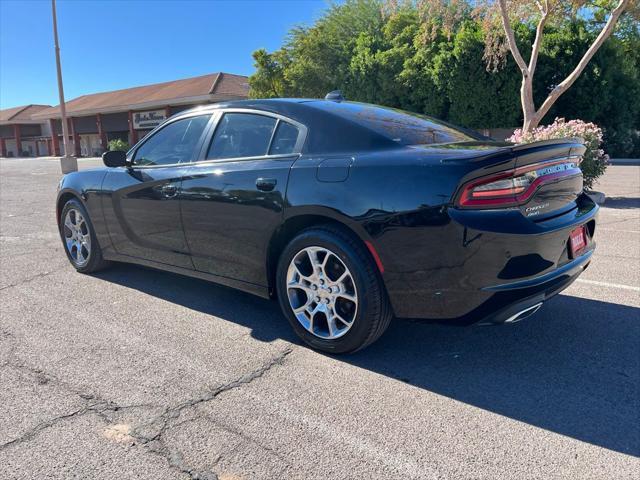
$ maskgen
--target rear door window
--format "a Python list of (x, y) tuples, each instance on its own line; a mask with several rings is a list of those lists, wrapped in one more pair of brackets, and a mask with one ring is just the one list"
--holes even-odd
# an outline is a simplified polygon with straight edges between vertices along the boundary
[(269, 155), (284, 155), (293, 153), (298, 140), (299, 131), (297, 127), (285, 121), (280, 121), (278, 125), (269, 150)]
[(207, 159), (215, 159), (249, 157), (262, 156), (267, 155), (272, 136), (277, 122), (275, 118), (257, 114), (247, 113), (225, 113), (217, 126), (207, 154)]

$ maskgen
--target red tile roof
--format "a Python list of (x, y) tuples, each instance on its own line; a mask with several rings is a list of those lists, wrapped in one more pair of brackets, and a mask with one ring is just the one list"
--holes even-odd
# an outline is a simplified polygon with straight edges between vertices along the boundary
[(32, 104), (0, 110), (0, 123), (4, 124), (25, 123), (34, 123), (30, 116), (38, 112), (51, 108), (51, 105), (38, 105)]
[[(66, 102), (66, 111), (69, 116), (91, 115), (100, 112), (104, 113), (184, 104), (248, 98), (248, 78), (244, 76), (225, 73), (221, 72), (202, 76), (155, 84), (107, 92), (85, 95)], [(33, 117), (37, 119), (60, 117), (59, 105), (40, 112)]]

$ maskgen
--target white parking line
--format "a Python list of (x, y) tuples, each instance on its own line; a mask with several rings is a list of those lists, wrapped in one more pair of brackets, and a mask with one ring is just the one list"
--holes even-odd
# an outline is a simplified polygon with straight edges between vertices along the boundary
[(605, 282), (583, 279), (580, 278), (575, 281), (582, 283), (600, 286), (615, 288), (619, 289), (635, 291), (640, 292), (640, 287), (632, 286), (628, 285)]

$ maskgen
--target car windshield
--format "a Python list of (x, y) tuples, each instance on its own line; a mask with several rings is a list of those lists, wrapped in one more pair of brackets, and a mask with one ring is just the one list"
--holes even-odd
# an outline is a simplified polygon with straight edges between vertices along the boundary
[(381, 107), (368, 104), (352, 102), (317, 102), (315, 106), (340, 116), (372, 130), (401, 145), (420, 145), (472, 141), (482, 139), (482, 136), (452, 126), (433, 118), (415, 113), (386, 107)]

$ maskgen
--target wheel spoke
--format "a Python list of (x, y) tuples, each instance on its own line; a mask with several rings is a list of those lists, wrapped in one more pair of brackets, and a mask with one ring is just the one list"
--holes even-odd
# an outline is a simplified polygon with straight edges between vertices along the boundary
[(340, 276), (334, 283), (340, 285), (349, 277), (350, 277), (350, 273), (349, 271), (345, 269), (345, 270)]
[(77, 260), (81, 263), (85, 261), (85, 257), (82, 248), (82, 244), (79, 242), (76, 243)]
[(353, 321), (350, 322), (344, 319), (338, 312), (334, 311), (335, 317), (344, 324), (348, 326), (350, 326), (351, 325)]
[(310, 280), (310, 276), (305, 275), (300, 269), (299, 265), (295, 263), (295, 261), (291, 263), (293, 267), (301, 279), (307, 280), (308, 281)]
[(337, 294), (336, 293), (336, 298), (341, 298), (345, 299), (354, 303), (356, 303), (357, 300), (355, 295), (350, 294), (342, 292), (341, 292)]
[(327, 279), (329, 278), (327, 274), (326, 267), (329, 259), (333, 254), (329, 252), (327, 252), (321, 264), (320, 263), (320, 268), (322, 273)]
[(318, 275), (318, 272), (323, 272), (322, 268), (324, 263), (320, 261), (318, 257), (318, 253), (322, 251), (321, 249), (311, 249), (307, 250), (307, 254), (309, 258), (314, 271), (314, 275)]
[(335, 335), (338, 330), (336, 323), (335, 315), (329, 310), (326, 315), (327, 319), (327, 324), (329, 332), (330, 337), (336, 336)]

